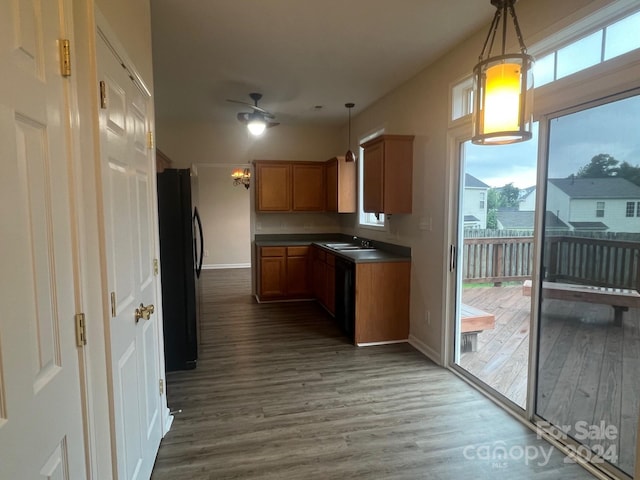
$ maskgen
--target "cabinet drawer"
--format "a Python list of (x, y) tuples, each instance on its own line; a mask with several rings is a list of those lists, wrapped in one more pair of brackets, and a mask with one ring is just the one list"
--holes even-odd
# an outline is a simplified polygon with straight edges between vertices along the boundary
[(260, 250), (260, 255), (263, 257), (284, 257), (286, 254), (286, 247), (261, 247)]
[(291, 247), (287, 247), (287, 255), (290, 256), (305, 256), (307, 255), (309, 250), (309, 246), (289, 246)]

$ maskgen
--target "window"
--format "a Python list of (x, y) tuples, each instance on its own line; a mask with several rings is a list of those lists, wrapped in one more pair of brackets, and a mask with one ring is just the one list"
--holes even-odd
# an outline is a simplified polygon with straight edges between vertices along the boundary
[(605, 206), (605, 202), (599, 202), (601, 201), (597, 202), (596, 203), (596, 217), (604, 217)]
[[(381, 213), (377, 216), (373, 213), (363, 212), (363, 167), (364, 149), (360, 147), (359, 152), (358, 180), (359, 212), (359, 225), (362, 227), (374, 229), (385, 229), (385, 215)], [(359, 144), (362, 144), (384, 133), (384, 130), (379, 130), (372, 134), (360, 139)]]
[(634, 217), (635, 211), (635, 202), (626, 202), (626, 217)]
[[(609, 23), (604, 26), (600, 22), (596, 27), (587, 20), (569, 35), (561, 38), (550, 38), (538, 44), (532, 45), (529, 50), (536, 58), (533, 71), (534, 75), (534, 84), (536, 88), (640, 48), (640, 36), (636, 33), (640, 28), (640, 12), (637, 7), (630, 13), (624, 5), (616, 8), (615, 1), (602, 15), (601, 21)], [(473, 103), (473, 78), (469, 77), (454, 85), (451, 90), (451, 108), (452, 120), (456, 120), (472, 113)], [(620, 9), (626, 8), (626, 12)]]
[(640, 217), (640, 202), (637, 202), (636, 215), (638, 217)]
[(484, 209), (485, 207), (485, 193), (483, 192), (480, 193), (480, 198), (479, 207), (480, 209)]

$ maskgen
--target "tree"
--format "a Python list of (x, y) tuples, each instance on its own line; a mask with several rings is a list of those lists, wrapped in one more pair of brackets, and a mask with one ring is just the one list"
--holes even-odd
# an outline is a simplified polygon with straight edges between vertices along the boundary
[(617, 176), (619, 172), (619, 168), (617, 166), (619, 162), (612, 155), (602, 153), (595, 156), (591, 159), (590, 163), (580, 168), (575, 177), (584, 178), (603, 178)]
[(626, 179), (630, 181), (635, 184), (640, 186), (640, 166), (634, 166), (625, 161), (620, 164), (618, 168), (618, 176)]
[(499, 201), (501, 207), (517, 207), (519, 203), (520, 192), (519, 188), (514, 186), (512, 182), (503, 186), (500, 190), (500, 203)]

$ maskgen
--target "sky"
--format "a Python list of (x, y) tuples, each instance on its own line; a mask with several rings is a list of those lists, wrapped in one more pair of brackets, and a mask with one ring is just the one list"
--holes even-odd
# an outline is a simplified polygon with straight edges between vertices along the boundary
[[(621, 162), (626, 161), (635, 166), (640, 164), (640, 95), (552, 119), (550, 123), (549, 162), (549, 178), (565, 178), (590, 162), (591, 158), (601, 153), (609, 154)], [(535, 185), (537, 173), (536, 169), (538, 140), (537, 124), (535, 124), (532, 140), (509, 145), (491, 146), (474, 145), (469, 141), (464, 146), (466, 172), (481, 180), (492, 187), (498, 187), (512, 182), (517, 188), (524, 188)]]

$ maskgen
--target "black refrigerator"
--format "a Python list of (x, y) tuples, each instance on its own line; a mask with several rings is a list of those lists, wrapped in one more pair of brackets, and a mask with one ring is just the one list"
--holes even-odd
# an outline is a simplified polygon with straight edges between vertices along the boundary
[(198, 282), (202, 266), (203, 248), (203, 236), (201, 223), (197, 208), (192, 200), (192, 191), (197, 191), (197, 179), (189, 169), (166, 169), (157, 175), (160, 248), (165, 362), (167, 371), (192, 369), (196, 367), (198, 350), (199, 302), (199, 287)]

